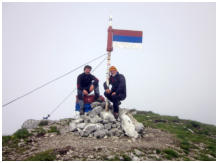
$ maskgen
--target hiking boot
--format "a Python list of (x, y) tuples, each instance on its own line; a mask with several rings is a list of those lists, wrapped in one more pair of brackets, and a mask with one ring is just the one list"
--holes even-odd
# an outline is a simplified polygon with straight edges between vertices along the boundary
[(84, 108), (81, 108), (80, 111), (80, 115), (84, 115)]
[(118, 119), (119, 115), (119, 113), (114, 112), (114, 116), (116, 120)]

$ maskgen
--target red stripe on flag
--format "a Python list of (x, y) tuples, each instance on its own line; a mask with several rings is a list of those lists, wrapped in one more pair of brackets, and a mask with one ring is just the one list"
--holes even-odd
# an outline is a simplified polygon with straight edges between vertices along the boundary
[(143, 32), (141, 31), (126, 30), (122, 30), (114, 29), (111, 31), (113, 31), (113, 35), (129, 36), (142, 37)]

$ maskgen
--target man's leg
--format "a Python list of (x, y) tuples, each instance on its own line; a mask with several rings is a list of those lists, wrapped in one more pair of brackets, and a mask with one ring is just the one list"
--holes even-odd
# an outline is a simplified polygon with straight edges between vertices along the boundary
[(78, 90), (78, 101), (80, 108), (80, 115), (83, 115), (84, 113), (84, 103), (83, 99), (84, 95), (82, 91), (80, 90)]
[(100, 95), (99, 86), (97, 85), (98, 86), (94, 86), (95, 101), (96, 99), (97, 101)]
[(125, 99), (124, 95), (120, 94), (116, 95), (111, 96), (113, 103), (114, 112), (114, 116), (117, 120), (118, 119), (119, 113), (119, 105), (122, 103), (120, 101)]

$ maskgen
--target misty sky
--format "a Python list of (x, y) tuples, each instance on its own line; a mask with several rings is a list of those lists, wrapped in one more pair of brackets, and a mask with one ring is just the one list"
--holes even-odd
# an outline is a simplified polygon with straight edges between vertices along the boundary
[[(2, 102), (3, 104), (41, 85), (106, 52), (108, 20), (110, 13), (113, 17), (112, 27), (118, 29), (143, 30), (143, 49), (124, 49), (114, 48), (112, 55), (112, 64), (126, 77), (127, 89), (127, 98), (122, 103), (121, 107), (155, 112), (164, 115), (173, 115), (183, 119), (190, 119), (211, 124), (216, 124), (216, 47), (216, 35), (215, 3), (3, 3), (2, 31), (3, 35), (2, 77), (3, 95)], [(19, 128), (26, 119), (40, 119), (52, 111), (76, 86), (76, 78), (83, 70), (82, 68), (75, 72), (22, 99), (3, 108), (2, 115), (3, 134), (10, 134)], [(56, 119), (72, 117), (75, 106), (76, 91), (51, 117), (50, 119)], [(100, 79), (100, 91), (103, 95), (103, 83), (106, 77), (106, 61), (92, 74)], [(94, 67), (104, 58), (89, 64)]]

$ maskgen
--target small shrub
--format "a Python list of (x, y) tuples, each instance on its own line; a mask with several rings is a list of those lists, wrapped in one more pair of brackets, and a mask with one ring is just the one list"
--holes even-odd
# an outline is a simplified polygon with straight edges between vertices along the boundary
[(184, 151), (187, 155), (188, 154), (190, 150), (190, 146), (189, 142), (185, 141), (181, 142), (180, 146)]
[(124, 154), (122, 156), (124, 159), (124, 161), (131, 161), (132, 160), (128, 155)]
[(27, 129), (23, 128), (24, 129), (20, 129), (13, 134), (14, 138), (21, 139), (23, 139), (29, 137), (31, 135), (28, 131)]
[(48, 121), (46, 120), (41, 120), (39, 124), (39, 126), (44, 126), (48, 125)]
[(167, 159), (178, 158), (179, 156), (177, 152), (172, 149), (166, 149), (162, 151), (167, 154), (166, 157)]
[(2, 145), (4, 146), (8, 144), (11, 139), (11, 136), (2, 136)]
[(37, 132), (37, 136), (43, 136), (47, 133), (46, 132), (43, 128), (39, 127), (41, 128), (37, 128), (36, 131)]
[(161, 150), (160, 149), (156, 149), (156, 153), (159, 154), (161, 153)]
[(46, 151), (38, 153), (37, 154), (26, 159), (26, 161), (52, 161), (56, 160), (56, 156), (53, 152), (52, 150), (47, 150), (49, 151)]
[(47, 131), (50, 133), (57, 132), (55, 133), (60, 134), (60, 132), (57, 128), (56, 126), (50, 126), (50, 130)]

